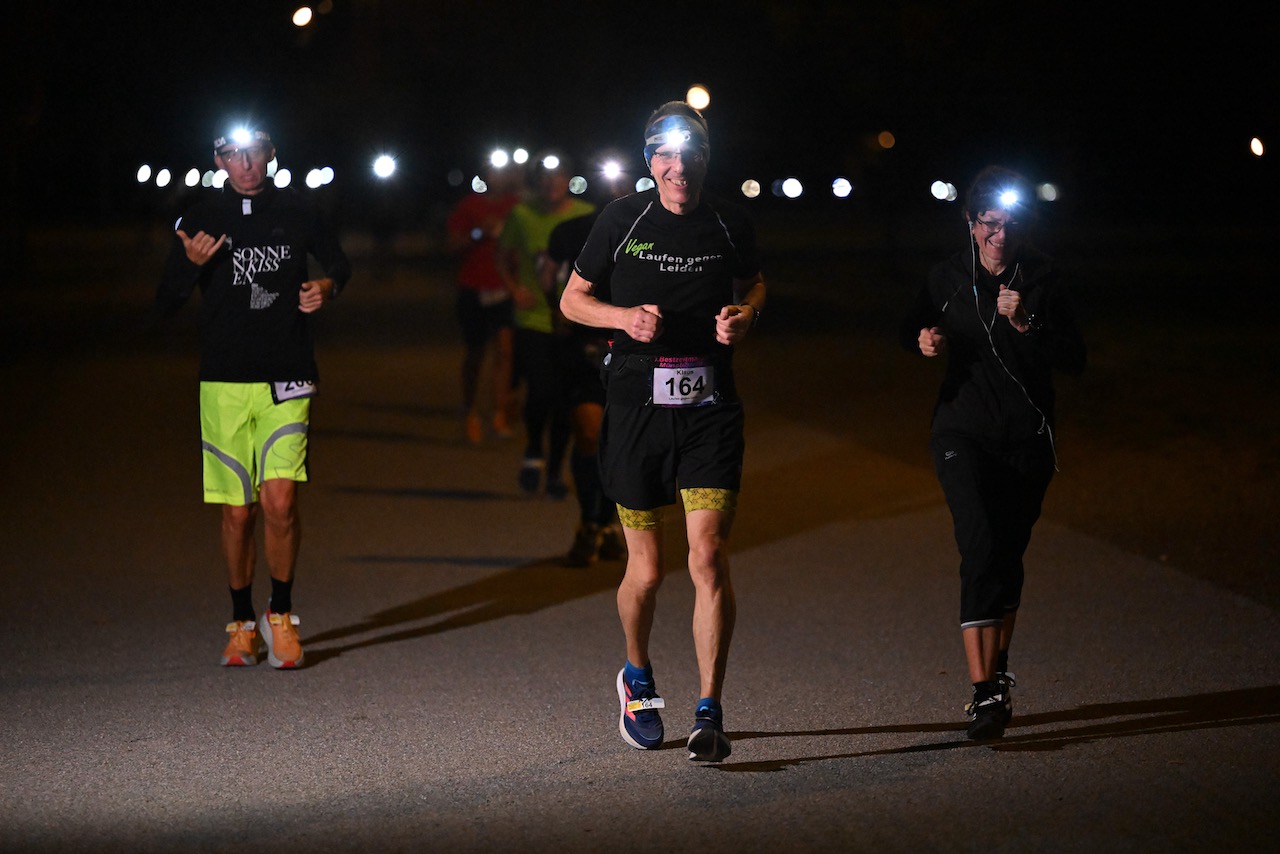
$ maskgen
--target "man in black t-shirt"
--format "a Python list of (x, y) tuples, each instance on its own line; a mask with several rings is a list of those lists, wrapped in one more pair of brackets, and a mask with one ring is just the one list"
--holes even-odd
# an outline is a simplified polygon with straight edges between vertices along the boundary
[[(615, 201), (603, 209), (577, 260), (560, 302), (565, 317), (582, 325), (612, 330), (613, 342), (605, 361), (606, 402), (599, 446), (600, 471), (605, 493), (616, 503), (626, 538), (629, 560), (616, 598), (626, 640), (626, 662), (616, 680), (620, 704), (619, 732), (627, 743), (642, 750), (659, 748), (665, 734), (648, 650), (657, 592), (663, 577), (662, 508), (681, 499), (686, 515), (690, 571), (696, 594), (693, 631), (701, 686), (688, 743), (690, 760), (720, 761), (731, 753), (720, 700), (736, 610), (726, 551), (741, 481), (744, 448), (742, 407), (733, 382), (732, 349), (758, 321), (766, 296), (751, 222), (735, 207), (703, 191), (709, 154), (709, 136), (704, 117), (684, 102), (669, 102), (655, 111), (646, 124), (644, 154), (656, 187)], [(599, 287), (608, 282), (607, 301)]]

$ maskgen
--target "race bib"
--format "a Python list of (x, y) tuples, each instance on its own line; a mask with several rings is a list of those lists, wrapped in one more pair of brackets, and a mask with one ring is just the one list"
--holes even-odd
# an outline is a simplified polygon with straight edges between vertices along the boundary
[(703, 405), (714, 402), (715, 386), (715, 376), (714, 367), (695, 357), (660, 357), (654, 362), (652, 386), (652, 401), (654, 405), (668, 407), (686, 407)]
[(274, 402), (278, 404), (287, 400), (312, 397), (316, 395), (318, 390), (317, 385), (314, 381), (279, 381), (270, 383)]

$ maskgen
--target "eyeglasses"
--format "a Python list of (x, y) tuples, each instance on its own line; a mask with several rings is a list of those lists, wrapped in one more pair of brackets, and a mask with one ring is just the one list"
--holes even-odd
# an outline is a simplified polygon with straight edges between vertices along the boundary
[(682, 162), (686, 162), (700, 164), (705, 161), (705, 153), (700, 149), (679, 149), (668, 151), (655, 151), (653, 155), (653, 159), (668, 165), (674, 163), (677, 158), (680, 158)]
[(261, 145), (252, 145), (240, 148), (228, 148), (217, 151), (216, 154), (222, 159), (229, 162), (242, 157), (247, 161), (260, 162), (264, 160), (267, 152), (265, 147)]
[(983, 220), (979, 218), (976, 222), (981, 225), (987, 234), (993, 235), (1003, 230), (1007, 232), (1011, 232), (1020, 228), (1021, 224), (1016, 221)]

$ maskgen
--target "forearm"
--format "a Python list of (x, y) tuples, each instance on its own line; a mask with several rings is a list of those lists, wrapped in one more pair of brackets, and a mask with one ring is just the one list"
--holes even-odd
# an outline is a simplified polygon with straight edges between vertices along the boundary
[(575, 271), (572, 275), (560, 299), (560, 308), (563, 315), (569, 320), (585, 326), (608, 329), (620, 329), (624, 327), (624, 318), (628, 309), (612, 305), (599, 300), (593, 293), (593, 286), (584, 280)]

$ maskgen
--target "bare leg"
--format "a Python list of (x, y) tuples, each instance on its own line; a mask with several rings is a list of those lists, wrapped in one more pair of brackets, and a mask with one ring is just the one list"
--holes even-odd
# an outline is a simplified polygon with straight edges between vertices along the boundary
[(293, 579), (296, 562), (301, 540), (301, 527), (296, 498), (296, 482), (288, 479), (271, 479), (262, 484), (260, 497), (264, 515), (265, 551), (268, 568), (272, 578), (281, 581), (289, 581)]
[(962, 629), (962, 635), (971, 683), (995, 680), (997, 656), (1000, 648), (1001, 625), (989, 625)]
[(686, 518), (689, 543), (689, 569), (695, 589), (695, 603), (693, 619), (693, 634), (700, 675), (700, 696), (720, 700), (727, 664), (730, 644), (736, 620), (736, 601), (731, 583), (727, 543), (733, 515), (719, 510), (701, 509), (689, 512)]
[(1009, 650), (1016, 622), (1017, 611), (1008, 611), (1005, 615), (1000, 629), (999, 648), (999, 652), (1007, 652)]
[(242, 589), (252, 583), (255, 571), (256, 551), (255, 529), (258, 512), (258, 504), (240, 506), (223, 504), (221, 518), (221, 545), (228, 572), (229, 586), (234, 589)]
[(661, 525), (655, 529), (645, 531), (623, 528), (629, 553), (624, 577), (617, 591), (618, 610), (625, 636), (627, 661), (641, 669), (649, 664), (649, 642), (656, 605), (657, 592), (662, 580), (663, 529)]

